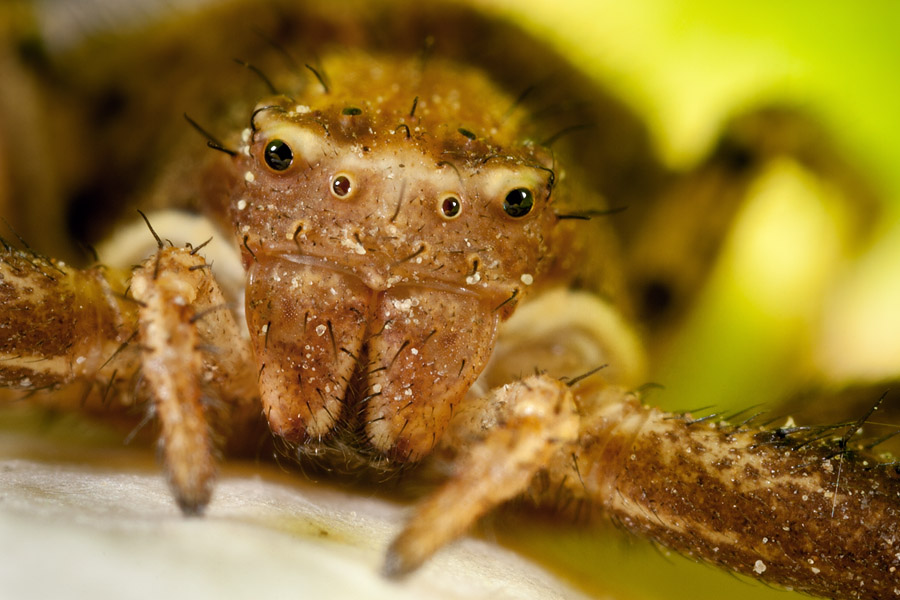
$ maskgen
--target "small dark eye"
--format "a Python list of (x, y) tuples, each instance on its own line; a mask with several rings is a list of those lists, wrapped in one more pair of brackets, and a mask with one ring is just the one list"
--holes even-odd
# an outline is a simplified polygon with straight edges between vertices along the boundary
[(451, 195), (447, 195), (441, 202), (440, 208), (442, 213), (445, 218), (450, 219), (454, 218), (460, 214), (461, 208), (461, 203), (458, 197)]
[(351, 180), (347, 175), (339, 174), (332, 179), (332, 193), (339, 198), (346, 198), (353, 190), (353, 186)]
[(523, 217), (530, 213), (534, 205), (534, 198), (532, 192), (525, 188), (517, 188), (512, 190), (507, 194), (503, 203), (503, 210), (510, 216), (516, 218)]
[(264, 156), (266, 164), (275, 171), (283, 171), (289, 168), (293, 160), (293, 153), (289, 145), (280, 139), (270, 140), (265, 149)]

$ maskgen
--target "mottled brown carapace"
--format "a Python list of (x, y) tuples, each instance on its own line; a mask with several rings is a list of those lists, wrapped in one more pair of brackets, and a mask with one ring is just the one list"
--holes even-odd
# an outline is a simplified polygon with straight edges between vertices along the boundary
[[(213, 494), (215, 448), (257, 447), (262, 419), (285, 451), (303, 461), (325, 461), (342, 469), (401, 470), (408, 479), (439, 480), (387, 552), (385, 572), (396, 576), (414, 569), (491, 509), (520, 496), (569, 516), (576, 506), (683, 553), (759, 579), (826, 597), (883, 599), (900, 595), (900, 488), (896, 469), (851, 448), (858, 426), (802, 430), (706, 422), (645, 407), (635, 390), (645, 382), (644, 351), (630, 319), (643, 314), (643, 330), (656, 334), (675, 320), (701, 284), (728, 228), (705, 220), (712, 204), (727, 222), (762, 163), (784, 155), (819, 156), (816, 135), (768, 136), (766, 124), (794, 122), (789, 111), (760, 112), (751, 136), (731, 136), (695, 173), (668, 173), (653, 156), (642, 127), (628, 111), (519, 29), (455, 5), (423, 8), (371, 2), (336, 12), (332, 3), (308, 2), (265, 11), (239, 3), (144, 38), (141, 52), (97, 52), (90, 71), (68, 80), (83, 57), (63, 55), (43, 66), (72, 97), (72, 127), (91, 126), (78, 155), (98, 214), (128, 200), (153, 211), (145, 217), (157, 244), (148, 257), (104, 256), (105, 263), (81, 270), (5, 242), (0, 257), (0, 384), (47, 405), (122, 416), (142, 402), (160, 424), (160, 446), (174, 497), (186, 513), (202, 512)], [(166, 205), (198, 209), (220, 228), (214, 235), (232, 254), (237, 277), (199, 234), (186, 248), (164, 240), (176, 237)], [(209, 128), (209, 151), (180, 117), (188, 109)], [(691, 233), (660, 237), (642, 226), (662, 221)], [(610, 206), (631, 206), (623, 223), (602, 218)], [(238, 52), (262, 78), (221, 56)], [(681, 269), (657, 269), (674, 256), (691, 264)], [(14, 190), (26, 210), (29, 190)]]

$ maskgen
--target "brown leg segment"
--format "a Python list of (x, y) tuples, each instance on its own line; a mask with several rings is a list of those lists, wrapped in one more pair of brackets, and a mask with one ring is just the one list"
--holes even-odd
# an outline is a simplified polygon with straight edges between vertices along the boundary
[[(187, 514), (200, 513), (209, 501), (215, 476), (210, 415), (205, 403), (205, 384), (209, 383), (228, 399), (247, 387), (247, 374), (236, 363), (248, 353), (231, 318), (219, 313), (225, 311), (222, 294), (213, 280), (204, 259), (186, 249), (164, 248), (145, 262), (133, 275), (131, 291), (140, 304), (140, 337), (142, 372), (162, 428), (160, 442), (171, 488), (180, 507)], [(203, 326), (205, 331), (217, 325), (226, 327), (213, 340), (203, 339), (198, 324), (209, 318), (213, 320)], [(213, 348), (210, 354), (219, 356), (214, 360), (205, 359), (202, 347), (211, 341), (218, 342), (219, 348)], [(221, 339), (230, 328), (234, 336), (231, 340)], [(236, 368), (230, 373), (222, 373), (227, 368)]]
[(398, 576), (416, 569), (438, 549), (462, 534), (479, 518), (489, 510), (525, 491), (534, 476), (560, 449), (575, 440), (578, 432), (578, 418), (571, 393), (562, 382), (543, 376), (533, 376), (526, 379), (500, 388), (488, 397), (467, 404), (454, 418), (445, 442), (453, 447), (471, 449), (454, 462), (454, 474), (431, 496), (417, 506), (415, 513), (388, 550), (384, 570), (387, 575)]
[[(764, 581), (829, 598), (884, 599), (900, 594), (900, 508), (900, 486), (896, 466), (849, 450), (848, 442), (862, 423), (837, 430), (821, 428), (783, 428), (768, 431), (690, 419), (642, 406), (635, 396), (613, 387), (578, 400), (584, 414), (593, 415), (584, 421), (577, 443), (555, 457), (547, 469), (555, 486), (566, 485), (574, 497), (591, 501), (624, 527), (679, 552)], [(548, 488), (547, 501), (554, 501)]]
[[(128, 343), (136, 333), (137, 305), (125, 299), (123, 293), (127, 283), (127, 274), (100, 268), (80, 270), (1, 243), (5, 245), (0, 250), (0, 387), (17, 389), (32, 393), (51, 388), (55, 393), (43, 398), (55, 406), (88, 402), (99, 405), (106, 398), (118, 393), (132, 377), (138, 366), (137, 356)], [(91, 395), (80, 386), (71, 393), (56, 393), (57, 387), (79, 382), (101, 392)]]

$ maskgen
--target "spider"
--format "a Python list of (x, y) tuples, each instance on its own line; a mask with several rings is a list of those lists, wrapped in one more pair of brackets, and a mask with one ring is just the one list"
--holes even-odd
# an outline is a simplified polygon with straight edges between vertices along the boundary
[[(895, 590), (898, 485), (893, 465), (876, 464), (852, 444), (865, 418), (835, 428), (761, 427), (752, 417), (732, 423), (658, 411), (643, 404), (644, 352), (632, 320), (663, 340), (705, 277), (742, 188), (772, 156), (822, 157), (815, 127), (791, 110), (772, 108), (735, 121), (708, 162), (687, 176), (670, 174), (653, 159), (644, 132), (621, 105), (596, 91), (575, 69), (542, 56), (543, 47), (500, 53), (523, 42), (522, 32), (455, 6), (397, 12), (389, 6), (356, 7), (352, 20), (313, 4), (279, 7), (260, 28), (237, 27), (259, 14), (258, 7), (225, 7), (214, 19), (224, 25), (199, 41), (184, 64), (163, 63), (167, 78), (193, 83), (175, 91), (150, 74), (132, 81), (109, 76), (136, 57), (110, 57), (96, 69), (120, 88), (66, 90), (106, 101), (87, 120), (105, 153), (83, 159), (91, 186), (74, 195), (72, 228), (88, 236), (109, 226), (100, 215), (133, 196), (155, 248), (146, 259), (131, 259), (130, 233), (115, 237), (125, 265), (75, 268), (35, 251), (25, 238), (3, 245), (0, 287), (3, 362), (0, 383), (52, 406), (116, 414), (144, 401), (160, 427), (160, 447), (172, 495), (185, 514), (200, 514), (213, 496), (216, 446), (231, 450), (256, 441), (261, 417), (283, 454), (348, 473), (395, 472), (405, 479), (437, 480), (387, 551), (383, 571), (394, 578), (411, 572), (490, 510), (519, 496), (566, 515), (593, 511), (677, 551), (776, 584), (824, 596), (879, 599)], [(219, 237), (233, 240), (212, 263), (205, 238), (183, 246), (166, 240), (171, 206), (203, 213)], [(199, 63), (212, 65), (225, 41), (258, 80), (204, 73), (223, 98), (256, 98), (210, 103), (208, 89), (185, 75)], [(209, 146), (167, 128), (130, 137), (135, 117), (178, 104), (200, 115), (187, 118)], [(141, 180), (135, 163), (173, 165), (158, 181)], [(139, 57), (137, 64), (159, 64), (177, 43)], [(542, 63), (552, 84), (521, 85)], [(691, 226), (672, 211), (705, 216)], [(659, 223), (680, 225), (662, 242)], [(94, 205), (90, 220), (78, 216), (87, 201)]]

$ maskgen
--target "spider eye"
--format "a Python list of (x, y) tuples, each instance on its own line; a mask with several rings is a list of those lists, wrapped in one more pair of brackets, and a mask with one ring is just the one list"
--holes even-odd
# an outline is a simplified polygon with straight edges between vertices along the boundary
[(267, 143), (264, 153), (264, 158), (267, 165), (275, 171), (283, 171), (289, 168), (293, 160), (293, 153), (289, 145), (281, 139), (274, 139)]
[(341, 199), (347, 198), (351, 193), (355, 191), (353, 183), (350, 177), (344, 174), (338, 174), (332, 179), (331, 190), (334, 196)]
[(503, 203), (503, 210), (510, 216), (516, 218), (520, 218), (525, 216), (530, 213), (534, 205), (534, 198), (532, 192), (525, 188), (517, 188), (510, 191), (506, 196)]
[(441, 214), (447, 219), (454, 219), (461, 213), (461, 201), (456, 195), (448, 195), (442, 199), (440, 206)]

